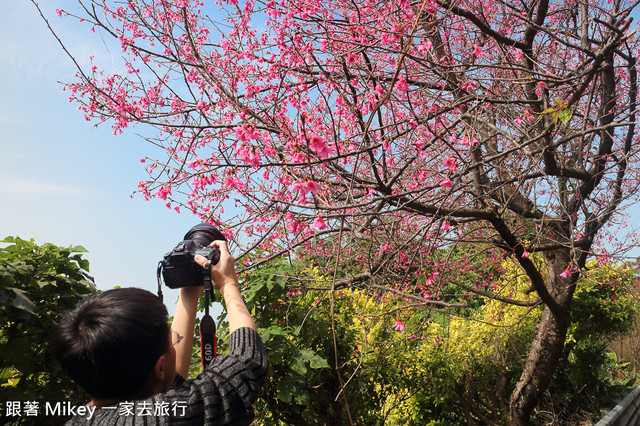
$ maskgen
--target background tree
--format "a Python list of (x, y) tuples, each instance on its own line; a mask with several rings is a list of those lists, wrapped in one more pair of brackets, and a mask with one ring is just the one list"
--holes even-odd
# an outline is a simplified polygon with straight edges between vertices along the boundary
[[(496, 258), (513, 255), (530, 281), (531, 301), (515, 300), (483, 285), (461, 287), (509, 304), (544, 307), (520, 378), (510, 394), (510, 422), (524, 425), (552, 378), (563, 352), (576, 284), (589, 258), (623, 253), (612, 239), (624, 208), (635, 199), (638, 180), (636, 114), (638, 36), (631, 30), (631, 13), (638, 2), (566, 0), (394, 1), (221, 1), (214, 5), (196, 1), (78, 1), (79, 8), (57, 13), (78, 17), (91, 29), (120, 42), (125, 62), (122, 71), (106, 75), (98, 63), (78, 73), (78, 80), (66, 87), (89, 119), (111, 122), (117, 134), (136, 122), (156, 128), (149, 141), (167, 151), (165, 158), (145, 159), (151, 180), (139, 184), (142, 195), (166, 199), (169, 208), (186, 209), (224, 228), (232, 241), (245, 248), (247, 266), (260, 264), (247, 253), (259, 246), (265, 260), (299, 249), (298, 255), (331, 259), (322, 275), (331, 277), (327, 289), (357, 286), (401, 292), (426, 308), (449, 305), (437, 296), (449, 274), (466, 267), (466, 259), (442, 259), (437, 249), (459, 244), (480, 244)], [(534, 264), (529, 255), (540, 252), (545, 261)], [(356, 273), (347, 265), (359, 265)]]
[[(64, 374), (49, 352), (48, 342), (56, 322), (64, 311), (74, 308), (79, 300), (95, 290), (92, 278), (88, 276), (89, 262), (81, 257), (86, 250), (81, 246), (61, 247), (51, 244), (38, 245), (32, 240), (28, 241), (13, 237), (2, 240), (3, 245), (0, 250), (0, 387), (4, 405), (9, 401), (20, 402), (21, 416), (7, 416), (6, 405), (2, 415), (4, 424), (38, 424), (38, 419), (44, 415), (44, 402), (67, 401), (74, 405), (84, 405), (88, 399), (86, 393)], [(40, 405), (34, 408), (38, 415), (33, 417), (27, 415), (25, 403), (34, 401)], [(69, 419), (59, 415), (46, 420), (52, 424), (62, 424)]]

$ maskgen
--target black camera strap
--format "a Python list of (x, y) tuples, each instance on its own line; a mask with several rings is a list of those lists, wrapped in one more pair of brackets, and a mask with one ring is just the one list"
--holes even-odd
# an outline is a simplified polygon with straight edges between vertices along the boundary
[(162, 280), (162, 276), (161, 276), (163, 265), (163, 261), (158, 262), (157, 273), (157, 281), (158, 287), (157, 294), (161, 302), (162, 300), (163, 302), (163, 295), (161, 287)]
[(215, 322), (209, 313), (210, 302), (214, 301), (212, 284), (210, 275), (211, 261), (210, 258), (206, 263), (203, 269), (205, 305), (205, 313), (200, 323), (201, 356), (201, 360), (203, 368), (206, 368), (216, 355), (216, 326)]

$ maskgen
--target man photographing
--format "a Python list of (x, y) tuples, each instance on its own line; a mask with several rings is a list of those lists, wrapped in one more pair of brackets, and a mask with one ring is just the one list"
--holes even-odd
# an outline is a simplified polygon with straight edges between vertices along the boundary
[[(267, 356), (255, 324), (241, 297), (234, 259), (229, 253), (226, 242), (217, 240), (210, 244), (220, 250), (220, 259), (210, 270), (212, 284), (221, 294), (226, 304), (229, 326), (229, 355), (219, 355), (195, 379), (186, 379), (191, 361), (195, 321), (202, 286), (181, 287), (172, 326), (167, 323), (168, 314), (164, 305), (157, 296), (145, 290), (128, 288), (110, 290), (89, 297), (64, 316), (52, 341), (53, 353), (65, 372), (87, 391), (91, 398), (91, 407), (97, 407), (91, 416), (76, 416), (66, 424), (73, 425), (114, 425), (118, 424), (139, 425), (200, 425), (247, 424), (253, 420), (252, 406), (266, 377), (268, 366)], [(125, 417), (117, 407), (120, 403), (127, 403), (131, 408)], [(196, 254), (194, 261), (203, 268), (207, 258)], [(158, 407), (174, 407), (180, 405), (180, 410), (157, 410)]]

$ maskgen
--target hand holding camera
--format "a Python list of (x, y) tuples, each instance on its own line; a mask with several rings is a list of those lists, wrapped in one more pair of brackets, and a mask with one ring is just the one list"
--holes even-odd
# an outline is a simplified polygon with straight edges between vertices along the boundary
[[(237, 275), (235, 271), (235, 260), (233, 256), (231, 256), (228, 250), (226, 241), (215, 240), (209, 246), (216, 250), (218, 260), (217, 262), (211, 261), (210, 271), (212, 282), (215, 288), (222, 292), (224, 287), (228, 285), (239, 286)], [(204, 256), (196, 253), (194, 261), (202, 267), (205, 267), (208, 259)]]

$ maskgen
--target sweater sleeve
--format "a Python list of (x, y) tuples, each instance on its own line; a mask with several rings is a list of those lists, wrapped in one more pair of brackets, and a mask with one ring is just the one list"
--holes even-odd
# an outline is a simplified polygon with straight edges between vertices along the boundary
[(269, 364), (266, 352), (260, 337), (256, 331), (250, 328), (240, 328), (231, 334), (229, 340), (229, 355), (220, 355), (199, 375), (194, 379), (175, 382), (176, 384), (154, 398), (183, 402), (186, 407), (182, 416), (172, 418), (176, 424), (202, 424), (209, 425), (250, 424), (254, 417), (253, 405), (266, 378)]

